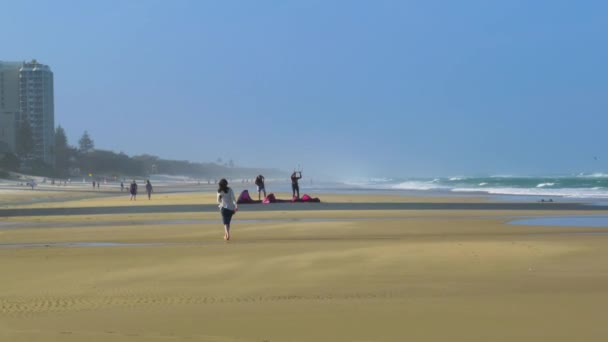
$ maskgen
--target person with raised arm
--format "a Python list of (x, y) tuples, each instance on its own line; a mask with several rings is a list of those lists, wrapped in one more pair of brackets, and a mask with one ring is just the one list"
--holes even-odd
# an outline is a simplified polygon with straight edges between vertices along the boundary
[(302, 178), (302, 172), (300, 171), (294, 171), (291, 176), (292, 188), (292, 198), (300, 199), (299, 198), (300, 196), (299, 191), (299, 187), (298, 180)]

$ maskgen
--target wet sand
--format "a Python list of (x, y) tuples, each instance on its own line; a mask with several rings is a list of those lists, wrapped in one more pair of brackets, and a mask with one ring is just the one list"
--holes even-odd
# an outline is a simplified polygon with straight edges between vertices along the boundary
[[(285, 211), (420, 211), (428, 210), (437, 211), (455, 211), (459, 210), (476, 211), (552, 211), (556, 212), (571, 211), (592, 211), (599, 212), (608, 211), (606, 207), (586, 204), (578, 202), (557, 202), (549, 203), (527, 202), (491, 202), (483, 198), (459, 198), (423, 197), (392, 195), (335, 195), (325, 194), (321, 203), (276, 203), (266, 204), (260, 203), (244, 204), (240, 207), (248, 212)], [(68, 197), (62, 200), (56, 199), (47, 202), (41, 201), (26, 204), (4, 205), (0, 210), (0, 217), (31, 216), (101, 215), (120, 214), (192, 213), (207, 212), (217, 212), (215, 193), (210, 192), (202, 193), (185, 193), (154, 195), (152, 200), (142, 196), (136, 201), (130, 201), (128, 195), (105, 195), (93, 194), (91, 198), (72, 200)], [(283, 198), (288, 198), (289, 194), (283, 194)]]
[[(0, 249), (0, 269), (5, 276), (0, 283), (0, 341), (330, 341), (573, 341), (603, 341), (608, 335), (604, 315), (608, 294), (608, 235), (567, 235), (571, 233), (608, 233), (608, 228), (518, 226), (505, 224), (513, 218), (559, 214), (596, 215), (603, 212), (574, 210), (476, 209), (444, 209), (306, 210), (254, 211), (243, 205), (233, 224), (233, 240), (225, 244), (217, 212), (169, 212), (3, 217), (0, 224), (17, 224), (10, 229), (0, 229), (0, 244), (37, 244)], [(487, 200), (396, 198), (383, 203), (458, 203), (470, 205)], [(69, 201), (69, 207), (115, 207), (117, 198)], [(378, 197), (358, 195), (334, 195), (330, 203), (378, 203)], [(180, 205), (211, 205), (205, 194), (181, 196)], [(36, 203), (35, 208), (58, 207), (59, 201)]]

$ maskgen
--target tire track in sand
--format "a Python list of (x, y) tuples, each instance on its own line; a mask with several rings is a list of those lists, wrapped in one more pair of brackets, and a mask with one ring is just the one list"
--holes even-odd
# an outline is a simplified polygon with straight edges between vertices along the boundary
[(358, 292), (343, 294), (299, 295), (295, 294), (270, 296), (259, 295), (226, 297), (218, 296), (206, 296), (186, 295), (168, 296), (149, 294), (123, 294), (107, 296), (100, 295), (96, 296), (45, 296), (23, 297), (0, 297), (0, 315), (17, 316), (26, 316), (44, 313), (90, 311), (119, 307), (132, 308), (143, 306), (201, 305), (242, 304), (255, 304), (288, 302), (322, 302), (362, 300), (373, 300), (377, 299), (386, 300), (405, 297), (405, 292), (389, 291), (381, 292)]

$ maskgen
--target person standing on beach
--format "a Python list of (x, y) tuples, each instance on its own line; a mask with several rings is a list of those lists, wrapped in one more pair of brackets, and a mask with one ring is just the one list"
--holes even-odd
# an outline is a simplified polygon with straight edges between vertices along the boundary
[(130, 200), (136, 200), (137, 190), (138, 187), (136, 182), (134, 179), (133, 181), (130, 185), (130, 193), (131, 195)]
[(124, 188), (124, 184), (122, 181), (120, 184), (121, 192), (123, 192)]
[[(300, 170), (299, 172), (294, 171), (291, 176), (292, 188), (292, 198), (297, 198), (299, 199), (300, 195), (299, 194), (299, 189), (298, 180), (302, 178), (302, 174)], [(299, 173), (299, 177), (298, 175)], [(297, 197), (296, 196), (297, 193)]]
[(148, 195), (149, 201), (151, 198), (151, 194), (153, 189), (151, 184), (149, 180), (146, 180), (146, 190)]
[(219, 183), (219, 187), (217, 193), (217, 202), (218, 202), (225, 230), (224, 238), (226, 241), (230, 240), (230, 225), (232, 217), (238, 209), (238, 205), (232, 189), (228, 187), (228, 181), (225, 179), (221, 179)]
[(261, 174), (257, 176), (255, 180), (255, 183), (257, 187), (258, 195), (258, 200), (260, 200), (260, 197), (262, 191), (264, 194), (265, 199), (266, 197), (265, 185), (264, 183), (265, 179), (263, 175), (261, 175)]

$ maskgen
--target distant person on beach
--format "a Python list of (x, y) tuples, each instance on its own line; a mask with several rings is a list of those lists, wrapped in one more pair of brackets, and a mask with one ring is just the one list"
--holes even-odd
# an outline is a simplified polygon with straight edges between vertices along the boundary
[(228, 241), (230, 238), (230, 225), (232, 217), (238, 209), (238, 205), (234, 193), (232, 189), (228, 187), (228, 181), (225, 179), (221, 179), (219, 183), (219, 187), (217, 193), (217, 199), (222, 217), (225, 230), (224, 239)]
[(122, 181), (120, 184), (121, 192), (125, 191), (124, 190), (124, 184)]
[(92, 183), (93, 188), (95, 189), (96, 185), (96, 183), (94, 180)]
[(153, 190), (152, 186), (149, 180), (146, 180), (146, 190), (148, 195), (149, 201), (151, 198), (151, 194)]
[(260, 174), (260, 175), (257, 176), (255, 180), (255, 183), (257, 187), (258, 195), (258, 200), (262, 199), (260, 197), (262, 191), (264, 194), (265, 199), (266, 197), (266, 193), (265, 186), (264, 182), (265, 180), (264, 176)]
[(100, 187), (100, 183), (98, 180), (97, 185), (97, 189), (101, 188)]
[[(292, 188), (292, 196), (293, 198), (298, 198), (300, 197), (299, 193), (299, 189), (298, 180), (302, 178), (302, 174), (300, 170), (299, 172), (294, 171), (291, 176)], [(297, 193), (297, 197), (296, 196)]]
[(130, 200), (136, 200), (137, 190), (138, 187), (136, 182), (134, 179), (133, 181), (130, 185), (130, 193), (131, 195)]

